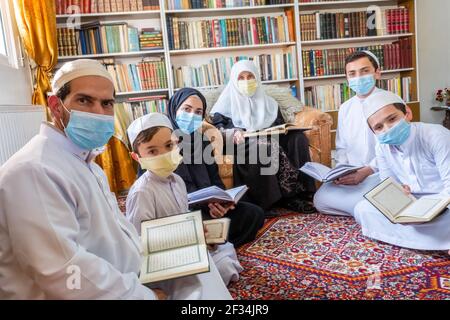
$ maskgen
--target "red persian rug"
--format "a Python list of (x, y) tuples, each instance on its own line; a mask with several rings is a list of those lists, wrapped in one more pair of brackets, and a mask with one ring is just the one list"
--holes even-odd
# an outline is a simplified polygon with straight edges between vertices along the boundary
[[(280, 217), (268, 220), (258, 235), (256, 240), (238, 249), (238, 256), (244, 270), (240, 275), (240, 280), (230, 285), (229, 289), (234, 299), (388, 299), (392, 300), (407, 299), (415, 299), (450, 300), (450, 256), (445, 252), (427, 252), (405, 249), (368, 239), (362, 235), (359, 225), (351, 218), (314, 214), (310, 215), (294, 214), (280, 210)], [(125, 197), (119, 197), (119, 206), (125, 211)]]
[(352, 218), (331, 216), (316, 214), (311, 215), (291, 214), (269, 220), (254, 241), (240, 248), (237, 253), (244, 269), (238, 282), (231, 284), (229, 288), (234, 299), (413, 299), (450, 299), (450, 256), (445, 252), (427, 252), (404, 249), (368, 239), (362, 235), (360, 227)]

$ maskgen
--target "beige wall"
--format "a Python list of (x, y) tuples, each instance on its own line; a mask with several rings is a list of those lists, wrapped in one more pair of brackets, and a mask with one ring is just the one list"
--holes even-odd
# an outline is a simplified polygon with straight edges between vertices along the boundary
[(430, 107), (437, 104), (434, 100), (434, 92), (436, 89), (450, 86), (450, 0), (417, 0), (417, 32), (419, 67), (419, 90), (421, 106), (421, 122), (442, 123), (444, 112), (431, 111)]

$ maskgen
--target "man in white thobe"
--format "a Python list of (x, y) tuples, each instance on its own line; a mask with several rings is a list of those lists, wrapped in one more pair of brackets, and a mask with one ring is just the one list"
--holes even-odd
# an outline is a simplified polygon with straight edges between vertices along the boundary
[(48, 100), (54, 123), (43, 123), (39, 133), (0, 168), (0, 299), (151, 299), (164, 298), (165, 294), (159, 290), (151, 290), (139, 283), (138, 274), (141, 265), (140, 242), (136, 231), (120, 212), (115, 197), (110, 191), (105, 174), (93, 161), (114, 132), (114, 88), (112, 79), (106, 70), (99, 62), (92, 60), (77, 60), (65, 64), (56, 74), (52, 84), (54, 93)]
[[(336, 164), (348, 164), (356, 166), (363, 166), (363, 168), (354, 173), (343, 177), (333, 182), (323, 184), (314, 196), (314, 205), (319, 212), (334, 215), (353, 215), (354, 207), (364, 197), (362, 196), (379, 183), (378, 169), (375, 157), (375, 151), (376, 139), (372, 131), (368, 128), (363, 111), (363, 101), (372, 95), (383, 90), (376, 87), (376, 80), (381, 79), (381, 71), (379, 61), (371, 51), (357, 51), (346, 58), (345, 67), (349, 86), (357, 94), (339, 108), (336, 138)], [(408, 116), (412, 115), (408, 107)]]
[[(410, 123), (406, 116), (406, 104), (397, 96), (389, 92), (379, 92), (365, 100), (365, 114), (371, 129), (375, 133), (379, 143), (376, 147), (376, 155), (380, 177), (383, 180), (389, 177), (393, 178), (403, 185), (406, 193), (411, 193), (417, 196), (436, 194), (450, 196), (450, 131), (441, 125), (420, 123)], [(423, 250), (450, 250), (450, 213), (448, 209), (430, 222), (419, 224), (393, 224), (380, 212), (366, 200), (362, 200), (355, 208), (355, 218), (362, 227), (363, 234), (368, 237), (402, 247)]]

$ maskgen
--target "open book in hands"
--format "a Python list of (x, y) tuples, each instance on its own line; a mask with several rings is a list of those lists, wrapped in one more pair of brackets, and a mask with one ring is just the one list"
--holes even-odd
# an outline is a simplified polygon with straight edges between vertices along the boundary
[(227, 190), (224, 190), (216, 186), (212, 186), (188, 194), (188, 201), (189, 205), (209, 203), (232, 204), (236, 204), (248, 190), (248, 186), (242, 186)]
[(209, 271), (209, 264), (207, 246), (204, 233), (201, 211), (196, 211), (188, 213), (142, 222), (141, 227), (141, 239), (143, 252), (144, 256), (140, 274), (140, 281), (143, 283), (148, 283), (191, 275)]
[(308, 175), (321, 182), (330, 182), (352, 173), (353, 173), (362, 168), (365, 166), (356, 166), (345, 164), (340, 164), (336, 166), (336, 167), (332, 169), (322, 164), (314, 162), (308, 162), (303, 165), (299, 170)]
[(268, 128), (262, 130), (254, 131), (247, 131), (243, 133), (244, 138), (263, 136), (273, 135), (277, 135), (286, 134), (290, 131), (305, 131), (313, 129), (311, 127), (305, 128), (300, 127), (295, 124), (287, 123), (285, 124), (284, 124)]
[(450, 196), (436, 195), (429, 195), (417, 199), (412, 195), (407, 195), (401, 185), (391, 178), (388, 178), (381, 183), (368, 193), (363, 196), (393, 223), (421, 223), (428, 222), (432, 220), (445, 210), (450, 203)]

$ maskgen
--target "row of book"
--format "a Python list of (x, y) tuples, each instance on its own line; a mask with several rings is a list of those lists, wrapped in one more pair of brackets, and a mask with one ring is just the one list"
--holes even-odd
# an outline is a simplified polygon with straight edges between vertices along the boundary
[(401, 34), (410, 32), (410, 19), (409, 10), (404, 7), (393, 9), (388, 9), (385, 11), (386, 23), (386, 34)]
[(161, 113), (166, 114), (167, 112), (168, 101), (166, 96), (152, 96), (150, 97), (141, 97), (134, 99), (129, 98), (126, 102), (118, 103), (117, 106), (123, 109), (126, 113), (130, 122), (138, 118), (150, 113)]
[(299, 0), (300, 3), (308, 3), (325, 2), (333, 2), (340, 1), (338, 2), (345, 1), (351, 2), (356, 0)]
[(56, 14), (60, 15), (67, 14), (84, 14), (99, 13), (122, 12), (131, 12), (149, 10), (159, 10), (159, 0), (55, 0)]
[(104, 23), (97, 21), (85, 24), (82, 24), (79, 29), (67, 28), (57, 28), (58, 50), (60, 56), (66, 56), (109, 53), (134, 52), (142, 50), (159, 49), (163, 47), (161, 31), (154, 28), (145, 28), (140, 31), (124, 22), (110, 23)]
[(356, 94), (349, 88), (347, 81), (345, 83), (326, 85), (307, 87), (305, 87), (305, 103), (307, 106), (311, 106), (318, 109), (322, 111), (333, 111), (338, 110), (340, 106), (346, 101)]
[(241, 60), (252, 60), (259, 69), (261, 78), (261, 81), (283, 80), (296, 78), (295, 56), (293, 52), (279, 54), (264, 54), (252, 57), (248, 56), (226, 57), (211, 59), (209, 63), (198, 66), (182, 66), (174, 68), (175, 88), (190, 87), (197, 87), (220, 86), (228, 83), (232, 66), (237, 62)]
[(337, 13), (319, 13), (304, 15), (300, 15), (300, 23), (301, 37), (302, 41), (321, 40), (341, 38), (347, 38), (373, 36), (377, 36), (377, 31), (375, 27), (370, 28), (367, 23), (368, 19), (370, 19), (372, 13), (368, 13), (365, 11), (358, 11), (360, 12)]
[(164, 60), (156, 58), (147, 58), (144, 60), (136, 64), (132, 63), (116, 64), (113, 59), (104, 59), (103, 62), (114, 81), (114, 85), (116, 92), (132, 92), (159, 89), (166, 89), (168, 86), (166, 69)]
[(412, 97), (412, 77), (396, 77), (396, 78), (385, 80), (379, 80), (377, 83), (377, 87), (386, 90), (393, 92), (400, 96), (406, 102), (411, 102), (413, 98)]
[(162, 49), (163, 47), (163, 42), (161, 30), (160, 30), (153, 28), (143, 28), (140, 33), (139, 38), (140, 50), (149, 50)]
[(167, 8), (170, 10), (178, 10), (195, 9), (218, 8), (224, 8), (243, 7), (256, 6), (269, 5), (286, 4), (293, 3), (292, 0), (167, 0)]
[(169, 46), (171, 50), (177, 50), (201, 48), (223, 47), (244, 45), (267, 44), (289, 42), (293, 38), (292, 19), (292, 15), (283, 14), (276, 16), (264, 16), (245, 18), (231, 18), (204, 20), (188, 20), (175, 17), (167, 17), (169, 40)]
[(392, 34), (400, 34), (409, 33), (409, 14), (407, 9), (403, 8), (397, 9), (382, 9), (374, 11), (361, 11), (341, 13), (322, 13), (318, 12), (311, 14), (300, 15), (300, 28), (302, 41), (308, 41), (347, 38), (375, 36), (380, 36)]
[(413, 67), (412, 54), (412, 42), (410, 38), (405, 38), (390, 44), (381, 45), (366, 47), (360, 47), (317, 50), (302, 50), (303, 73), (305, 77), (315, 77), (322, 76), (341, 75), (345, 74), (345, 58), (350, 54), (356, 51), (369, 50), (373, 52), (379, 59), (381, 70), (393, 70)]
[[(339, 110), (339, 107), (346, 101), (356, 95), (350, 88), (347, 82), (343, 83), (309, 87), (305, 87), (305, 105), (312, 106), (322, 111), (334, 111)], [(377, 81), (377, 87), (390, 91), (400, 96), (406, 102), (410, 102), (412, 98), (411, 93), (411, 77), (396, 77), (391, 79), (382, 79)]]

